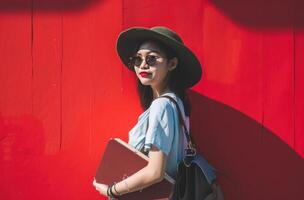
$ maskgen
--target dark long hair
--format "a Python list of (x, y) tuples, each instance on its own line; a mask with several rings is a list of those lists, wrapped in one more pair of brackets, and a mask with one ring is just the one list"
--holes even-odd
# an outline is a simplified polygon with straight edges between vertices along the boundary
[[(184, 106), (185, 114), (185, 115), (189, 117), (191, 108), (189, 99), (187, 95), (186, 90), (187, 89), (179, 80), (183, 80), (183, 74), (181, 68), (178, 63), (176, 68), (168, 73), (170, 73), (170, 75), (168, 81), (168, 85), (169, 89), (177, 95), (182, 101)], [(148, 109), (151, 104), (153, 100), (153, 93), (152, 88), (148, 85), (142, 85), (139, 79), (137, 81), (137, 88), (140, 99), (141, 105), (142, 106), (144, 110)], [(170, 48), (163, 44), (158, 41), (153, 40), (149, 40), (149, 41), (153, 41), (164, 53), (166, 57), (168, 60), (177, 57), (176, 54), (173, 49)], [(141, 44), (146, 41), (143, 41), (138, 44), (136, 50), (135, 48), (135, 52), (137, 51), (140, 45)]]

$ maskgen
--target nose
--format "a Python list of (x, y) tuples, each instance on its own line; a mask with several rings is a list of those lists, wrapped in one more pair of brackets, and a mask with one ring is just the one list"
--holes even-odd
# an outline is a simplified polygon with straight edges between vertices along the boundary
[(149, 68), (149, 66), (146, 62), (146, 59), (143, 59), (141, 65), (138, 67), (141, 69), (145, 69)]

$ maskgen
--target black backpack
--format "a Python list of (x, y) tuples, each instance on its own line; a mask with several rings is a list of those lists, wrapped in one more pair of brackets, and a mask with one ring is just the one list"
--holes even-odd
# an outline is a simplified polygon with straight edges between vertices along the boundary
[(169, 200), (223, 200), (224, 198), (221, 190), (216, 181), (216, 177), (214, 168), (204, 159), (202, 155), (197, 154), (196, 150), (186, 126), (182, 116), (181, 111), (175, 99), (169, 96), (159, 96), (164, 97), (172, 101), (176, 106), (178, 112), (180, 124), (184, 128), (184, 132), (186, 136), (188, 144), (186, 150), (185, 148), (186, 153), (185, 158), (178, 164), (177, 169), (177, 175), (175, 184), (173, 192)]

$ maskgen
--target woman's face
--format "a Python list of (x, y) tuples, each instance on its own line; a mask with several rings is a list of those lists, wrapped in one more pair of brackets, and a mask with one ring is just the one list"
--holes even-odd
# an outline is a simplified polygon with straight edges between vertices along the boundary
[[(166, 78), (168, 73), (176, 67), (177, 63), (177, 59), (175, 58), (168, 60), (166, 56), (162, 50), (158, 47), (156, 43), (153, 43), (153, 41), (147, 41), (140, 45), (140, 46), (135, 56), (139, 56), (142, 60), (140, 66), (134, 66), (135, 71), (137, 76), (143, 85), (150, 85), (153, 89), (157, 90), (161, 90), (166, 88)], [(155, 59), (155, 63), (151, 66), (149, 66), (146, 62), (146, 58), (147, 56), (153, 59), (151, 60)]]

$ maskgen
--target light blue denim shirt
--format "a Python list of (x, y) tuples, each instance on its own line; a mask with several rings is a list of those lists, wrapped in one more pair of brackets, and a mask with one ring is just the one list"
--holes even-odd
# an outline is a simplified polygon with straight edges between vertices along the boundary
[[(184, 157), (184, 150), (187, 145), (187, 141), (183, 130), (179, 124), (178, 112), (173, 102), (166, 98), (158, 98), (153, 101), (148, 109), (139, 116), (137, 124), (130, 130), (129, 135), (129, 144), (139, 150), (141, 150), (143, 146), (148, 149), (153, 145), (163, 152), (167, 157), (166, 173), (175, 179), (177, 170), (177, 165)], [(173, 97), (177, 101), (183, 115), (184, 120), (186, 125), (189, 131), (189, 119), (184, 113), (184, 109), (182, 101), (172, 92), (168, 92), (161, 95), (167, 95)]]

